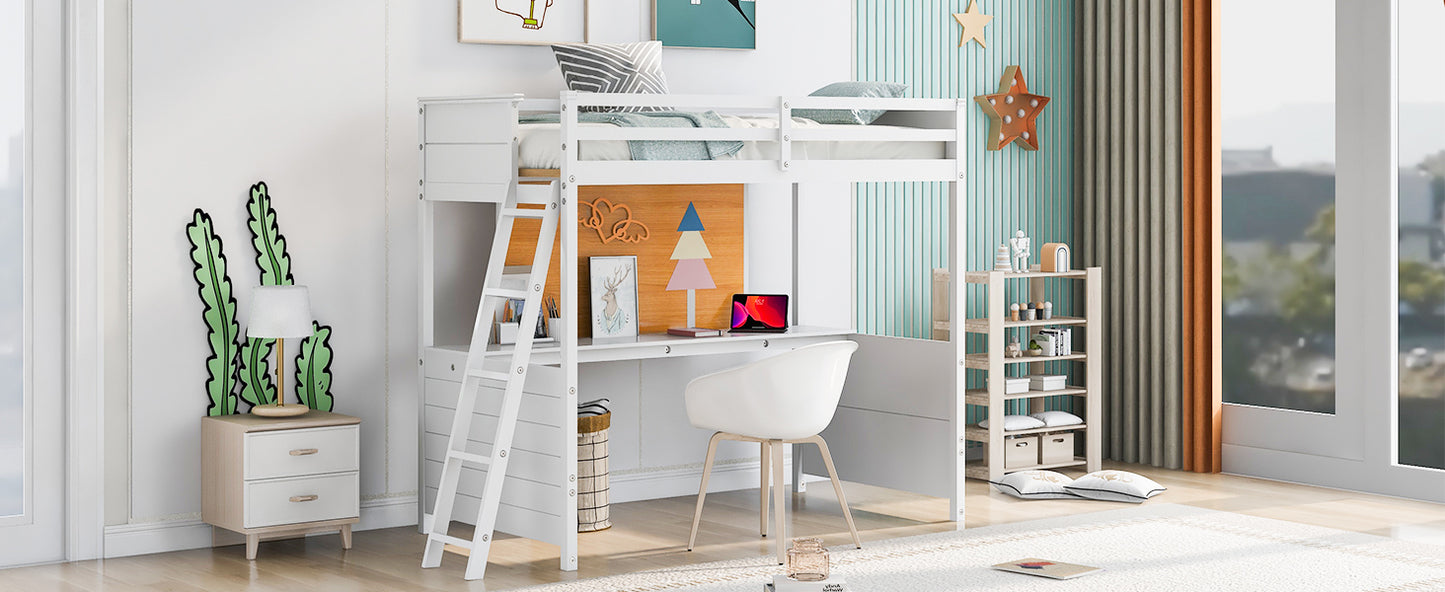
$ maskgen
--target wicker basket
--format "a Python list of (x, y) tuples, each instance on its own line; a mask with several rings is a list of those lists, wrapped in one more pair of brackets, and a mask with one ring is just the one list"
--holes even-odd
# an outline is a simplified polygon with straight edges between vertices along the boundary
[(578, 532), (590, 532), (610, 528), (608, 448), (608, 436), (610, 424), (610, 412), (601, 415), (578, 418), (578, 481), (577, 486)]

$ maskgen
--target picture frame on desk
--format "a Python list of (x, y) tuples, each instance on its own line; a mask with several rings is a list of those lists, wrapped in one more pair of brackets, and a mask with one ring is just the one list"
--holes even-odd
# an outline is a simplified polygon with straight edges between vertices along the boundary
[(639, 335), (637, 261), (637, 256), (595, 256), (589, 258), (590, 295), (592, 334), (594, 339), (602, 339), (635, 337)]

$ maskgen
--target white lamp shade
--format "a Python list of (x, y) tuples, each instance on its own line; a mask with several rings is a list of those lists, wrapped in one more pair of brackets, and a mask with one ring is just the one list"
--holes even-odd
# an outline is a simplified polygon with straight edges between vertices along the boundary
[(306, 286), (258, 286), (253, 291), (249, 322), (246, 333), (248, 337), (267, 338), (288, 338), (307, 337), (313, 335), (313, 318), (309, 305), (309, 294)]

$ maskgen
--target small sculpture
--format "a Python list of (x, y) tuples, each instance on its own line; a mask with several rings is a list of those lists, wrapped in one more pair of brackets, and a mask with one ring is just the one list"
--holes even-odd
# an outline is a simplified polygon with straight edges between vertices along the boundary
[(1007, 358), (1018, 358), (1023, 356), (1022, 347), (1017, 337), (1014, 337), (1007, 346), (1005, 354)]
[(1012, 250), (1012, 254), (1014, 261), (1014, 267), (1013, 271), (1017, 273), (1029, 272), (1030, 244), (1030, 240), (1021, 229), (1016, 231), (1014, 238), (1009, 240)]
[(996, 252), (996, 257), (994, 271), (1002, 271), (1006, 272), (1011, 271), (1011, 262), (1008, 245), (1001, 243)]
[(1018, 303), (1014, 303), (1010, 305), (1010, 321), (1021, 321), (1021, 308)]

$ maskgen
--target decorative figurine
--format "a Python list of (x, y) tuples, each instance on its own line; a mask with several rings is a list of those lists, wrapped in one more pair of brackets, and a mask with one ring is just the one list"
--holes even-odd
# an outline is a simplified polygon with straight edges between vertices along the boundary
[(996, 258), (994, 271), (1002, 271), (1007, 272), (1012, 271), (1009, 249), (1006, 244), (1001, 243), (996, 252)]
[(1007, 358), (1018, 358), (1023, 356), (1022, 347), (1017, 337), (1015, 335), (1007, 346), (1005, 354)]
[(1017, 273), (1029, 272), (1030, 244), (1030, 240), (1021, 229), (1016, 231), (1014, 238), (1009, 240), (1012, 251), (1012, 255), (1014, 262), (1013, 271)]
[(1037, 320), (1037, 310), (1030, 305), (1026, 308), (1021, 309), (1022, 316), (1022, 320), (1027, 321), (1032, 321)]
[(1014, 303), (1010, 305), (1010, 321), (1017, 321), (1021, 320), (1020, 312), (1021, 308), (1018, 303)]
[(1046, 301), (1043, 303), (1042, 314), (1042, 319), (1047, 320), (1052, 319), (1053, 309), (1053, 303), (1050, 301)]

